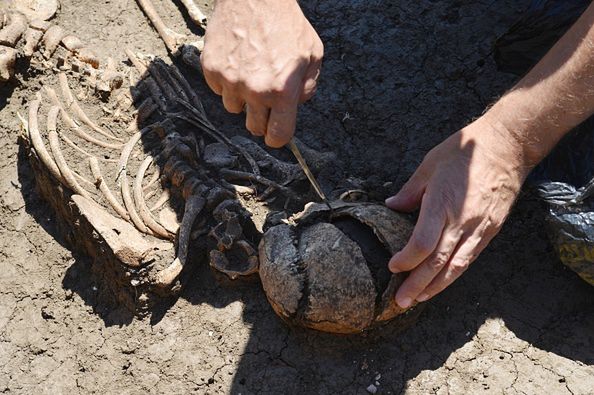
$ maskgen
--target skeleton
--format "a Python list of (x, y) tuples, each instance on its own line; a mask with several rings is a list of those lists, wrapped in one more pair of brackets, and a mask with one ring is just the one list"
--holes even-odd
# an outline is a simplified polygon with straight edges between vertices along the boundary
[[(97, 58), (82, 41), (55, 24), (9, 9), (4, 15), (0, 37), (8, 44), (5, 61), (0, 47), (0, 73), (6, 71), (6, 80), (14, 76), (12, 57), (24, 56), (47, 73), (44, 85), (29, 104), (27, 120), (23, 116), (24, 141), (30, 150), (33, 167), (44, 195), (59, 213), (75, 206), (76, 215), (68, 220), (68, 226), (76, 228), (83, 223), (79, 244), (99, 243), (95, 257), (113, 256), (126, 268), (122, 281), (134, 287), (133, 309), (146, 296), (144, 289), (161, 294), (170, 294), (180, 289), (180, 276), (194, 256), (203, 257), (214, 270), (234, 279), (255, 274), (260, 266), (257, 247), (265, 227), (287, 218), (286, 211), (302, 207), (307, 196), (297, 192), (299, 183), (308, 185), (298, 164), (283, 161), (271, 155), (253, 140), (242, 136), (229, 137), (208, 120), (196, 86), (192, 86), (179, 68), (159, 58), (126, 51), (128, 62), (119, 64), (109, 58), (104, 61)], [(185, 38), (175, 34), (162, 23), (149, 0), (137, 0), (153, 23), (173, 55), (181, 55), (186, 63), (198, 48), (184, 42)], [(296, 141), (316, 172), (316, 160), (325, 157)], [(193, 2), (182, 1), (192, 16), (203, 24), (206, 19), (192, 8)], [(31, 1), (32, 7), (46, 17), (53, 14), (46, 9), (35, 8), (36, 3)], [(270, 223), (265, 223), (263, 213), (269, 213)], [(328, 161), (321, 161), (319, 166), (327, 166)]]
[[(11, 11), (7, 28), (30, 32), (20, 37), (36, 36), (41, 46), (26, 38), (24, 43), (16, 37), (11, 48), (47, 69), (55, 72), (29, 105), (28, 119), (24, 121), (25, 139), (34, 157), (58, 184), (77, 197), (74, 202), (89, 201), (81, 206), (92, 223), (94, 210), (105, 210), (116, 220), (126, 222), (161, 252), (164, 244), (176, 245), (176, 258), (166, 262), (153, 262), (146, 280), (152, 288), (173, 290), (196, 245), (206, 244), (206, 258), (212, 267), (233, 279), (255, 273), (258, 267), (257, 248), (263, 223), (254, 224), (245, 206), (266, 208), (274, 203), (280, 209), (304, 203), (289, 184), (305, 178), (297, 164), (284, 162), (272, 156), (251, 140), (244, 137), (228, 137), (210, 122), (196, 92), (178, 68), (152, 56), (143, 56), (127, 51), (130, 66), (108, 59), (104, 62), (91, 55), (84, 43), (58, 26), (47, 22), (31, 21), (21, 14)], [(133, 262), (149, 260), (144, 252)], [(100, 235), (105, 226), (94, 226)], [(3, 30), (5, 36), (20, 36)], [(106, 213), (96, 216), (104, 219)]]

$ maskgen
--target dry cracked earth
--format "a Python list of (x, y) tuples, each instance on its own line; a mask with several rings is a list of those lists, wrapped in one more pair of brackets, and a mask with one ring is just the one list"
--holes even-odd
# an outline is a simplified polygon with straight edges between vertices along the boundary
[[(257, 282), (232, 284), (216, 282), (208, 270), (199, 269), (178, 300), (160, 307), (150, 319), (133, 319), (125, 310), (104, 305), (100, 296), (104, 285), (93, 280), (88, 259), (70, 252), (56, 229), (54, 215), (36, 193), (34, 179), (24, 153), (17, 142), (20, 127), (17, 116), (44, 82), (42, 76), (28, 75), (0, 90), (0, 283), (0, 393), (242, 393), (413, 393), (594, 394), (594, 290), (560, 264), (547, 240), (543, 219), (545, 208), (527, 195), (521, 199), (504, 229), (461, 280), (431, 302), (415, 324), (403, 330), (391, 325), (360, 336), (338, 337), (288, 327), (276, 318)], [(326, 57), (319, 92), (300, 112), (298, 135), (316, 149), (335, 152), (342, 161), (333, 170), (358, 180), (381, 199), (399, 188), (430, 148), (473, 118), (514, 82), (515, 77), (497, 72), (492, 57), (492, 42), (516, 20), (529, 1), (487, 0), (473, 2), (456, 0), (310, 0), (302, 4), (326, 44)], [(133, 0), (64, 0), (56, 21), (92, 44), (99, 54), (124, 60), (124, 48), (165, 56), (165, 48)], [(243, 133), (241, 117), (225, 115), (216, 97), (204, 90), (202, 96), (214, 122), (228, 133)], [(157, 1), (165, 20), (179, 30), (188, 29), (173, 1)]]

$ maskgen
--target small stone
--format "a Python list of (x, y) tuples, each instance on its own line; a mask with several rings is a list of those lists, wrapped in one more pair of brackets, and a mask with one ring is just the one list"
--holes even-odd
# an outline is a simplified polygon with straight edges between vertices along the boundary
[(366, 389), (367, 392), (371, 394), (376, 394), (377, 392), (377, 388), (374, 384), (370, 384)]

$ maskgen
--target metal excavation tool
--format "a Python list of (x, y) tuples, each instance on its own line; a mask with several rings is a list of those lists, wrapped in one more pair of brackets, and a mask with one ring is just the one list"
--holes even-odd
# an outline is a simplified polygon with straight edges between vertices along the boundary
[(302, 169), (316, 192), (322, 200), (328, 207), (332, 212), (332, 208), (329, 201), (322, 190), (314, 175), (310, 170), (297, 145), (295, 144), (294, 139), (291, 139), (287, 146), (292, 152), (296, 158)]

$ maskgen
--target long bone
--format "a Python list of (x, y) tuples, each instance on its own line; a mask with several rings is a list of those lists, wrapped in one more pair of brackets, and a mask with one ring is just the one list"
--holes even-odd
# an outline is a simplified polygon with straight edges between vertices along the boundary
[(140, 166), (135, 179), (133, 187), (134, 201), (139, 210), (139, 214), (144, 223), (158, 236), (165, 239), (172, 239), (173, 235), (169, 233), (166, 229), (153, 218), (151, 213), (146, 204), (146, 202), (143, 196), (142, 185), (144, 177), (146, 171), (153, 161), (153, 157), (149, 155), (145, 159)]
[(96, 157), (91, 156), (89, 159), (90, 168), (93, 176), (95, 179), (95, 185), (102, 193), (105, 198), (114, 210), (121, 217), (126, 220), (130, 222), (130, 216), (125, 208), (118, 202), (116, 198), (111, 191), (109, 187), (105, 181), (102, 175), (100, 168), (99, 163)]
[(185, 40), (187, 36), (174, 32), (173, 30), (166, 26), (155, 9), (154, 6), (150, 0), (137, 0), (137, 2), (143, 11), (147, 16), (163, 40), (170, 53), (175, 54), (178, 52), (180, 46)]
[(87, 191), (82, 188), (76, 180), (72, 171), (69, 167), (61, 151), (57, 130), (57, 120), (61, 110), (56, 105), (50, 109), (48, 116), (47, 125), (48, 131), (48, 138), (53, 155), (65, 183), (69, 188), (77, 194), (82, 196), (90, 200), (93, 200)]
[(71, 109), (78, 118), (83, 123), (98, 133), (106, 137), (117, 141), (122, 142), (122, 140), (98, 127), (87, 115), (82, 109), (79, 104), (77, 100), (75, 99), (69, 86), (67, 77), (65, 73), (59, 73), (59, 79), (61, 90), (66, 102), (66, 108)]

